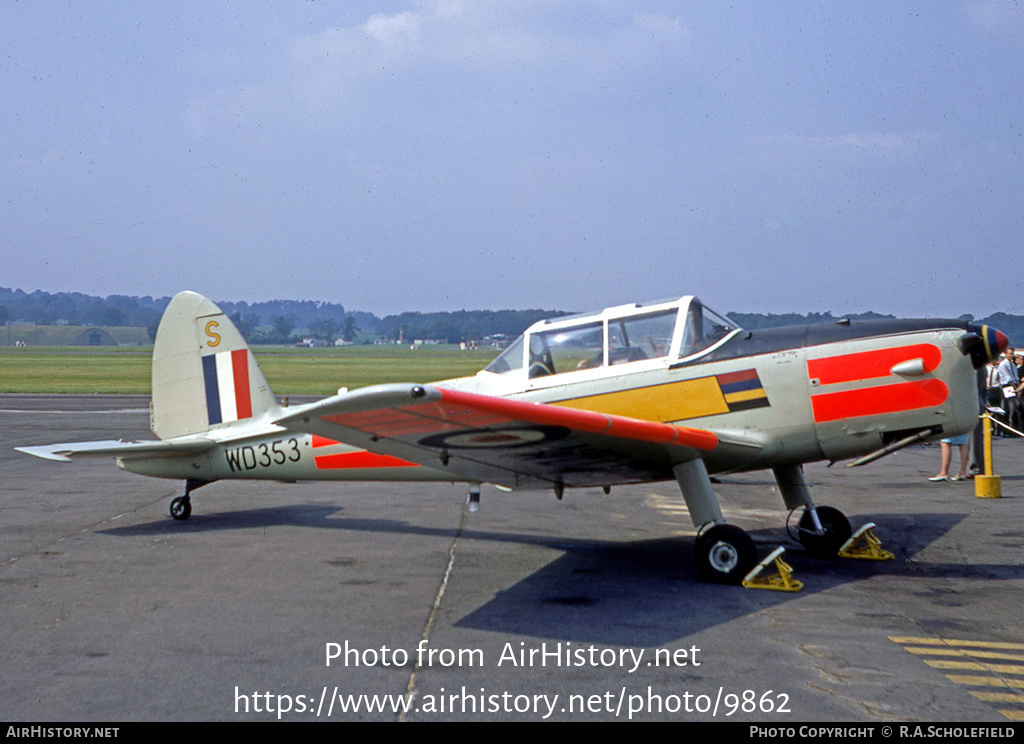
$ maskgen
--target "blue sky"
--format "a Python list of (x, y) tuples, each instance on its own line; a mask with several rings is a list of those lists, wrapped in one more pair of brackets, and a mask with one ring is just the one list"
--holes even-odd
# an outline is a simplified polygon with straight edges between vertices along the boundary
[(39, 2), (0, 0), (0, 285), (32, 290), (164, 296), (189, 288), (221, 300), (314, 299), (372, 312), (538, 307), (580, 310), (693, 293), (721, 312), (875, 311), (907, 316), (1024, 311), (1020, 264), (1024, 237), (1024, 4), (1010, 1), (721, 3), (600, 0), (392, 2)]

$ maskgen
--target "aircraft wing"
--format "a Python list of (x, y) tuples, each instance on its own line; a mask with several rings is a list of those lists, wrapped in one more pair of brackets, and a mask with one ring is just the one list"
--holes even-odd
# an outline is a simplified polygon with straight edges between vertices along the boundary
[(14, 449), (21, 452), (45, 459), (63, 462), (68, 462), (77, 457), (95, 456), (132, 457), (147, 457), (174, 456), (197, 453), (214, 447), (214, 442), (203, 439), (197, 439), (188, 442), (178, 441), (155, 441), (127, 442), (116, 440), (96, 441), (20, 447)]
[(543, 485), (583, 486), (616, 484), (673, 478), (672, 466), (715, 449), (719, 440), (713, 432), (644, 420), (421, 385), (396, 384), (370, 387), (328, 398), (289, 412), (273, 423), (290, 430), (315, 434), (361, 448), (451, 473), (453, 480), (488, 482), (506, 486)]

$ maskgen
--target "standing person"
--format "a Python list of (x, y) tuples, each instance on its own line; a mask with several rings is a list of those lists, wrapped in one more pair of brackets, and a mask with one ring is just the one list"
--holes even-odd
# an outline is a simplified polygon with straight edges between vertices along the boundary
[(1017, 421), (1011, 421), (1011, 425), (1019, 431), (1024, 431), (1024, 356), (1018, 353), (1013, 360), (1013, 364), (1017, 371), (1018, 380), (1022, 383), (1018, 388), (1018, 398), (1020, 402), (1017, 409)]
[(1007, 347), (1003, 359), (999, 364), (996, 371), (997, 384), (1002, 388), (1005, 423), (1011, 426), (1017, 426), (1019, 416), (1021, 383), (1015, 362), (1015, 350)]
[[(939, 474), (928, 479), (933, 482), (948, 481), (961, 481), (968, 478), (967, 470), (968, 456), (968, 433), (959, 436), (940, 440), (941, 454), (941, 468)], [(957, 474), (951, 478), (948, 472), (952, 459), (952, 444), (958, 445), (960, 456), (960, 468)]]
[[(986, 405), (992, 414), (993, 418), (1002, 423), (1005, 419), (1005, 412), (1003, 408), (1003, 393), (998, 381), (998, 369), (1000, 360), (994, 359), (989, 362), (986, 368)], [(993, 436), (1004, 436), (1005, 430), (1000, 426), (993, 426)]]

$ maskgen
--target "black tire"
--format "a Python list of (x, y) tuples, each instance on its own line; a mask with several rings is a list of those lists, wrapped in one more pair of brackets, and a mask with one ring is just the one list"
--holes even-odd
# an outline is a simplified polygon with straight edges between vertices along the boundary
[(170, 515), (176, 520), (187, 520), (191, 513), (191, 506), (189, 497), (184, 496), (173, 499), (170, 505)]
[(812, 520), (809, 511), (805, 510), (798, 523), (798, 537), (801, 543), (810, 554), (820, 557), (835, 557), (840, 547), (852, 536), (852, 529), (849, 521), (840, 510), (828, 506), (818, 506), (816, 509), (818, 518), (824, 530), (824, 535), (815, 534)]
[(739, 585), (745, 576), (757, 563), (757, 553), (755, 545), (749, 535), (741, 529), (732, 525), (720, 524), (712, 527), (698, 537), (695, 546), (695, 560), (698, 571), (704, 580), (716, 583)]

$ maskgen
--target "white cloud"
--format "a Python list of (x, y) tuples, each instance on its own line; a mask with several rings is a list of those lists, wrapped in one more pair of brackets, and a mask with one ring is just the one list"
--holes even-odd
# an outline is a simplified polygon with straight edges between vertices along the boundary
[(421, 15), (410, 11), (405, 11), (392, 16), (381, 14), (373, 15), (362, 27), (363, 32), (372, 38), (384, 44), (400, 44), (410, 42), (415, 43), (419, 35), (421, 23)]
[(617, 11), (609, 14), (587, 13), (588, 4), (546, 2), (533, 8), (512, 2), (465, 2), (445, 0), (390, 14), (375, 14), (358, 24), (288, 39), (278, 48), (277, 56), (251, 68), (264, 70), (264, 79), (243, 81), (238, 88), (211, 91), (193, 98), (186, 115), (189, 131), (198, 136), (253, 120), (290, 121), (301, 115), (350, 117), (369, 106), (377, 111), (390, 98), (408, 108), (414, 103), (429, 107), (428, 88), (443, 97), (458, 89), (469, 107), (473, 97), (482, 97), (481, 106), (514, 96), (520, 90), (530, 101), (550, 96), (557, 100), (589, 80), (600, 84), (676, 58), (688, 50), (689, 32), (678, 19), (655, 13), (632, 14), (632, 4), (610, 3)]

